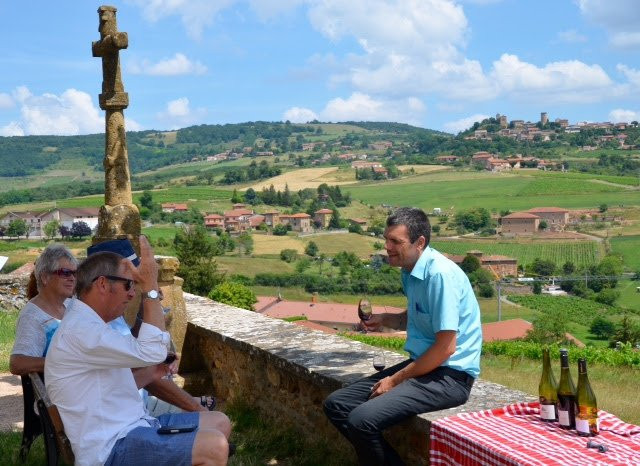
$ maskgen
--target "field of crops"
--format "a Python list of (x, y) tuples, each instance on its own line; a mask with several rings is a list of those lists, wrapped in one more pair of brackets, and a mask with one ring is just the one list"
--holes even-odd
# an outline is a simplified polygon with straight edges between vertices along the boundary
[(538, 258), (552, 261), (560, 266), (569, 260), (578, 266), (589, 265), (599, 262), (603, 254), (600, 244), (594, 241), (583, 241), (531, 242), (527, 243), (488, 241), (445, 241), (434, 239), (431, 243), (434, 248), (441, 252), (452, 254), (463, 254), (471, 250), (479, 250), (488, 255), (502, 255), (518, 259), (518, 265), (532, 263), (534, 259)]
[(434, 207), (457, 211), (477, 207), (482, 207), (496, 211), (507, 209), (515, 211), (536, 207), (553, 206), (569, 208), (594, 208), (603, 203), (612, 206), (623, 205), (640, 205), (640, 190), (590, 181), (597, 177), (586, 178), (570, 176), (563, 177), (558, 174), (547, 176), (541, 172), (504, 174), (478, 173), (471, 177), (469, 172), (449, 172), (442, 174), (426, 174), (395, 181), (395, 180), (356, 186), (346, 186), (342, 189), (351, 193), (352, 197), (373, 205), (388, 204), (397, 206), (412, 205), (431, 211)]
[(588, 327), (596, 316), (601, 316), (609, 318), (624, 313), (623, 309), (598, 303), (594, 301), (572, 296), (529, 295), (509, 295), (508, 298), (511, 301), (531, 309), (551, 313), (560, 312), (566, 314), (571, 321)]

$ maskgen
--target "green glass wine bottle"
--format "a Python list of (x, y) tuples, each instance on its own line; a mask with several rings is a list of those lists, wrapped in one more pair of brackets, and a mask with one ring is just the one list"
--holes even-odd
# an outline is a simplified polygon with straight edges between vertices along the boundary
[(543, 348), (543, 369), (539, 385), (540, 416), (543, 421), (557, 421), (557, 404), (558, 398), (557, 394), (558, 386), (551, 368), (549, 352), (549, 348)]
[(575, 429), (576, 391), (570, 372), (568, 358), (568, 350), (560, 349), (561, 367), (561, 372), (560, 381), (558, 387), (558, 402), (557, 406), (558, 414), (558, 420), (561, 427), (567, 429)]
[(578, 377), (577, 400), (576, 427), (577, 433), (582, 436), (593, 436), (598, 435), (599, 431), (597, 402), (589, 381), (587, 374), (586, 360), (581, 357), (578, 361)]

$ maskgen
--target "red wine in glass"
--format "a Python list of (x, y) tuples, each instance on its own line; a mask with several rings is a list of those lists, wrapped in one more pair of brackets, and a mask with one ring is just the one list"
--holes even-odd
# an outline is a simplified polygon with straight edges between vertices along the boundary
[(370, 319), (372, 314), (372, 306), (367, 298), (363, 298), (359, 301), (358, 308), (358, 316), (362, 321), (366, 321)]
[(373, 358), (373, 366), (376, 371), (382, 371), (386, 366), (386, 360), (385, 356), (383, 352), (379, 352), (381, 353), (376, 353)]

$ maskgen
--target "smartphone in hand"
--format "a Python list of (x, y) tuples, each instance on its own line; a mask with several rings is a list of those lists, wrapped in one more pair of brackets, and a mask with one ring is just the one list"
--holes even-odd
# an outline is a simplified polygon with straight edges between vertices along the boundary
[(193, 431), (198, 427), (194, 424), (188, 424), (184, 425), (176, 425), (170, 426), (172, 425), (164, 426), (160, 427), (157, 431), (158, 434), (174, 434), (178, 433), (191, 432)]

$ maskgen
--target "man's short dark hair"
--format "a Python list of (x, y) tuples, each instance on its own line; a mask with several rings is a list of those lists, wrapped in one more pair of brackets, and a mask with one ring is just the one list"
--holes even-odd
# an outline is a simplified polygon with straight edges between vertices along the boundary
[(90, 289), (96, 277), (110, 275), (118, 275), (119, 269), (123, 259), (120, 255), (112, 252), (100, 252), (91, 255), (83, 261), (77, 269), (76, 280), (76, 293), (79, 298)]
[(387, 219), (386, 223), (387, 227), (401, 225), (405, 225), (407, 228), (410, 241), (413, 243), (418, 240), (419, 236), (424, 236), (426, 242), (425, 246), (430, 243), (431, 228), (429, 220), (427, 216), (423, 210), (417, 208), (407, 207), (402, 207), (395, 209)]

